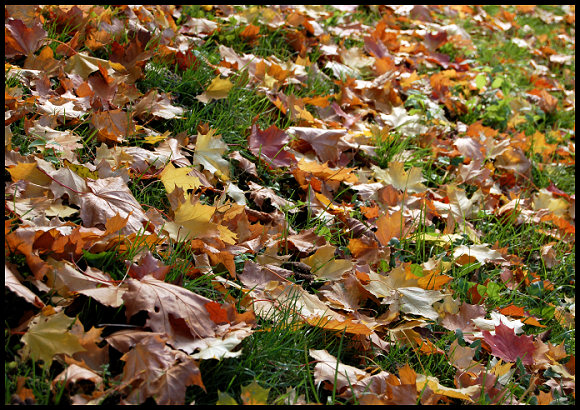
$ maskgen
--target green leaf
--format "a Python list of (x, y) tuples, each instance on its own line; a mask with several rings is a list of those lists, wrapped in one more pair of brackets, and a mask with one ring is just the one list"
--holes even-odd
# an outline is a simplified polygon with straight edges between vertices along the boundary
[(480, 90), (486, 85), (487, 81), (487, 76), (484, 74), (482, 73), (478, 75), (477, 76), (475, 79), (475, 83), (478, 89), (480, 89)]
[(492, 83), (491, 86), (493, 88), (500, 88), (504, 81), (504, 78), (502, 77), (496, 77)]

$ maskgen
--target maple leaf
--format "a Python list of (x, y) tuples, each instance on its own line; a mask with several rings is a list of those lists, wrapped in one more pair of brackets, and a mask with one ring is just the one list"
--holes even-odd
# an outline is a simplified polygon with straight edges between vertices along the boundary
[(86, 181), (89, 191), (79, 198), (80, 206), (81, 210), (80, 215), (84, 225), (89, 227), (96, 226), (100, 224), (104, 226), (109, 219), (117, 215), (129, 218), (127, 225), (119, 231), (123, 234), (128, 234), (142, 231), (148, 220), (140, 205), (133, 196), (128, 187), (121, 177), (109, 177), (99, 179), (94, 181), (90, 180)]
[(212, 129), (206, 134), (198, 133), (193, 160), (193, 164), (200, 164), (213, 175), (214, 174), (223, 181), (229, 180), (229, 162), (221, 157), (228, 149), (227, 145), (223, 141), (219, 135), (214, 135), (216, 131)]
[(290, 139), (287, 133), (273, 125), (263, 131), (255, 124), (252, 127), (251, 132), (248, 138), (249, 148), (252, 153), (258, 157), (264, 160), (271, 166), (275, 168), (291, 165), (296, 162), (295, 156), (283, 148), (289, 143)]
[(21, 283), (21, 282), (8, 266), (9, 265), (5, 264), (5, 286), (13, 292), (35, 306), (42, 308), (44, 304), (37, 295), (28, 288)]
[(335, 247), (331, 245), (325, 245), (325, 246), (318, 248), (314, 254), (300, 261), (311, 267), (312, 273), (321, 279), (332, 280), (340, 279), (344, 273), (352, 269), (353, 263), (350, 261), (342, 259), (336, 260), (334, 259)]
[(234, 350), (242, 341), (245, 337), (249, 336), (252, 332), (249, 328), (241, 328), (243, 329), (231, 330), (225, 335), (221, 337), (208, 337), (197, 340), (189, 344), (188, 348), (196, 352), (190, 356), (195, 359), (204, 360), (214, 359), (217, 360), (242, 356), (242, 349), (235, 351)]
[(321, 350), (309, 349), (309, 355), (315, 359), (317, 363), (314, 367), (314, 374), (315, 382), (319, 383), (324, 381), (331, 382), (335, 385), (337, 393), (341, 393), (343, 389), (356, 384), (361, 379), (367, 377), (367, 373), (355, 367), (340, 363), (337, 358), (333, 356), (326, 350)]
[(505, 260), (498, 251), (489, 248), (487, 244), (480, 244), (478, 245), (461, 245), (455, 248), (452, 256), (456, 259), (456, 263), (463, 264), (469, 263), (476, 260), (483, 265), (488, 262), (492, 262), (496, 263), (505, 261)]
[(446, 295), (437, 290), (428, 290), (415, 287), (401, 287), (396, 290), (401, 294), (401, 302), (400, 307), (401, 311), (429, 318), (435, 320), (440, 316), (433, 307), (433, 303), (444, 298)]
[(323, 319), (316, 317), (309, 317), (306, 321), (311, 325), (317, 327), (329, 330), (334, 331), (344, 332), (348, 334), (369, 336), (373, 331), (366, 325), (362, 323), (354, 323), (352, 319), (348, 319), (344, 321), (340, 321), (335, 319)]
[(171, 350), (159, 335), (150, 335), (142, 340), (132, 349), (121, 357), (125, 364), (123, 371), (122, 387), (130, 391), (126, 399), (126, 403), (135, 404), (143, 403), (149, 397), (153, 397), (158, 405), (177, 404), (184, 404), (186, 387), (192, 385), (197, 385), (205, 389), (201, 377), (200, 371), (195, 360), (186, 354), (178, 350)]
[(388, 124), (397, 129), (404, 135), (408, 135), (421, 134), (427, 131), (428, 128), (424, 125), (420, 123), (420, 116), (417, 114), (409, 115), (403, 106), (396, 107), (393, 107), (391, 114), (381, 114), (382, 119)]
[(126, 308), (126, 314), (129, 319), (140, 311), (148, 311), (148, 318), (145, 324), (154, 331), (167, 334), (170, 343), (176, 347), (191, 351), (186, 345), (194, 339), (215, 336), (215, 325), (204, 305), (212, 301), (211, 300), (196, 294), (182, 287), (170, 284), (158, 280), (148, 274), (140, 280), (131, 279), (127, 280), (128, 288), (123, 297)]
[(61, 373), (57, 377), (53, 379), (52, 384), (53, 389), (55, 388), (57, 383), (63, 383), (66, 388), (71, 388), (70, 384), (74, 385), (82, 381), (91, 381), (96, 387), (102, 383), (102, 377), (95, 372), (75, 364), (71, 364)]
[(22, 338), (23, 341), (30, 350), (30, 355), (43, 361), (45, 366), (50, 366), (55, 355), (60, 354), (72, 355), (77, 352), (84, 350), (77, 337), (68, 330), (70, 325), (76, 320), (65, 315), (64, 311), (62, 311), (46, 316), (42, 313), (32, 321), (27, 332)]
[(286, 208), (292, 208), (288, 210), (290, 213), (294, 213), (298, 210), (292, 207), (294, 204), (276, 194), (272, 189), (264, 187), (249, 180), (248, 185), (251, 191), (250, 194), (251, 199), (255, 202), (258, 207), (264, 209), (264, 203), (267, 199), (272, 206), (280, 210), (284, 210)]
[(477, 385), (470, 386), (462, 388), (451, 388), (441, 385), (439, 381), (436, 377), (419, 374), (417, 378), (416, 386), (418, 391), (422, 391), (427, 386), (436, 394), (438, 394), (453, 398), (465, 400), (469, 402), (473, 402), (471, 396), (477, 392), (481, 387)]
[(404, 239), (405, 233), (405, 226), (404, 221), (402, 218), (401, 211), (397, 211), (390, 215), (387, 212), (376, 220), (377, 229), (375, 234), (382, 246), (389, 246), (390, 241), (394, 236), (400, 240)]
[(133, 278), (140, 279), (144, 277), (148, 274), (159, 280), (164, 280), (166, 274), (171, 270), (170, 266), (163, 264), (163, 262), (155, 258), (150, 250), (142, 254), (137, 264), (126, 261), (126, 263), (129, 267), (128, 275)]
[(122, 305), (122, 297), (126, 289), (123, 287), (115, 286), (110, 276), (96, 268), (88, 267), (85, 273), (78, 271), (69, 261), (57, 261), (48, 257), (47, 263), (53, 268), (47, 272), (48, 284), (60, 294), (65, 297), (77, 293), (86, 295), (107, 306), (118, 307)]
[(501, 323), (495, 329), (495, 336), (485, 329), (482, 333), (485, 341), (491, 348), (491, 354), (508, 362), (516, 362), (519, 357), (525, 365), (530, 365), (534, 363), (534, 352), (536, 348), (533, 342), (533, 337), (524, 335), (520, 336), (515, 335), (514, 330)]
[(199, 203), (192, 204), (189, 196), (186, 196), (186, 201), (180, 205), (175, 211), (175, 216), (174, 220), (177, 225), (184, 228), (190, 239), (197, 238), (205, 238), (218, 237), (223, 241), (230, 244), (235, 244), (235, 240), (237, 235), (224, 226), (210, 221), (217, 208)]
[(67, 74), (77, 74), (85, 80), (89, 79), (89, 75), (97, 71), (99, 71), (100, 67), (104, 67), (109, 75), (113, 75), (118, 71), (125, 72), (125, 67), (121, 64), (91, 56), (90, 56), (83, 52), (75, 53), (75, 54), (68, 59), (64, 69)]
[(97, 130), (98, 141), (108, 143), (118, 143), (124, 141), (126, 137), (134, 133), (134, 125), (133, 120), (128, 119), (129, 114), (119, 109), (92, 113), (91, 123)]
[(267, 404), (267, 400), (270, 389), (266, 389), (262, 387), (255, 381), (254, 381), (248, 385), (241, 387), (241, 391), (240, 396), (244, 405), (263, 405)]
[(167, 95), (160, 93), (156, 90), (150, 90), (134, 107), (134, 114), (136, 117), (145, 118), (150, 115), (158, 118), (162, 118), (167, 120), (181, 117), (186, 112), (183, 108), (172, 105)]
[(189, 167), (175, 168), (171, 162), (169, 162), (160, 174), (160, 179), (164, 185), (168, 195), (170, 194), (177, 188), (181, 188), (184, 192), (190, 189), (196, 190), (202, 185), (198, 177), (188, 175), (193, 169)]
[(197, 96), (196, 99), (206, 104), (214, 100), (222, 99), (227, 97), (231, 89), (235, 85), (228, 79), (221, 79), (219, 75), (214, 78), (210, 84), (206, 89), (205, 92)]
[(417, 193), (424, 192), (427, 188), (421, 183), (426, 180), (422, 175), (421, 168), (415, 167), (411, 167), (408, 172), (404, 170), (404, 163), (400, 162), (390, 162), (387, 171), (384, 170), (374, 165), (371, 168), (373, 169), (376, 179), (385, 183), (392, 185), (397, 189), (411, 193)]
[(300, 139), (309, 143), (319, 159), (323, 162), (328, 162), (333, 165), (337, 163), (340, 157), (342, 152), (347, 146), (342, 138), (346, 135), (346, 130), (323, 129), (302, 127), (292, 127), (288, 129), (288, 133), (293, 133)]
[(43, 41), (47, 36), (47, 32), (43, 28), (42, 23), (38, 21), (30, 28), (26, 26), (22, 20), (10, 18), (5, 24), (5, 57), (9, 58), (20, 55), (29, 55), (34, 53), (41, 45)]

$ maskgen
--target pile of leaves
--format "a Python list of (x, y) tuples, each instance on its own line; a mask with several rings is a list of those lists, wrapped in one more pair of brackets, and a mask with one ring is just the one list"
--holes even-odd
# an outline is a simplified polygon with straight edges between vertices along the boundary
[[(284, 391), (254, 382), (240, 387), (242, 403), (313, 403), (321, 398), (366, 404), (571, 403), (575, 400), (574, 307), (575, 198), (573, 180), (575, 157), (575, 7), (385, 6), (110, 6), (81, 6), (5, 6), (5, 322), (6, 402), (38, 402), (35, 371), (51, 379), (47, 402), (184, 404), (210, 391), (219, 403), (236, 403), (231, 394), (210, 385), (202, 363), (241, 359), (250, 353), (248, 341), (280, 325), (306, 334), (314, 329), (339, 344), (338, 352), (310, 345), (301, 366), (313, 383)], [(408, 361), (387, 365), (395, 350), (406, 349)], [(533, 21), (549, 27), (550, 33), (534, 34)], [(485, 38), (502, 49), (486, 55)]]

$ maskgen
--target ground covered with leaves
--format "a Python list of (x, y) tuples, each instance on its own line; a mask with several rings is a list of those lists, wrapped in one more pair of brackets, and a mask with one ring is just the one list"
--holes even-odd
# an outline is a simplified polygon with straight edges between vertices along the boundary
[(575, 404), (575, 6), (5, 6), (5, 403), (74, 404), (307, 404)]

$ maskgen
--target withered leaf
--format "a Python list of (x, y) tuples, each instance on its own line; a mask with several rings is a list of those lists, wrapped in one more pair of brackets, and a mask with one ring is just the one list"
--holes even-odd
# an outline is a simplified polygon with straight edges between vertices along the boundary
[(123, 297), (126, 308), (126, 312), (128, 319), (141, 311), (148, 311), (148, 318), (145, 325), (155, 332), (166, 334), (170, 342), (174, 347), (179, 348), (186, 346), (192, 339), (210, 337), (214, 336), (216, 323), (212, 321), (209, 313), (204, 306), (212, 300), (196, 294), (182, 287), (166, 283), (155, 278), (149, 274), (140, 280), (132, 279), (127, 280), (128, 288)]

